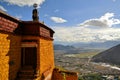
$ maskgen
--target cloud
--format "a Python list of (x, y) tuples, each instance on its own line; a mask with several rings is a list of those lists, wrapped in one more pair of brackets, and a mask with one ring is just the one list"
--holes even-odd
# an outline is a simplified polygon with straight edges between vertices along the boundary
[(105, 14), (99, 18), (95, 19), (91, 19), (87, 20), (80, 24), (80, 26), (91, 26), (104, 27), (112, 27), (113, 25), (120, 24), (120, 20), (119, 19), (115, 19), (114, 16), (115, 16), (114, 13), (107, 13)]
[(25, 6), (33, 6), (34, 3), (38, 3), (36, 4), (40, 5), (46, 0), (3, 0), (3, 1), (8, 3), (12, 5)]
[(105, 22), (107, 21), (102, 21), (98, 19), (89, 19), (91, 20), (86, 20), (86, 21), (80, 24), (80, 26), (91, 26), (104, 27), (108, 27), (107, 23)]
[(50, 19), (56, 23), (64, 23), (68, 21), (64, 19), (59, 17), (51, 17)]
[(107, 28), (95, 29), (87, 27), (72, 27), (68, 26), (66, 27), (54, 27), (53, 29), (55, 30), (55, 34), (54, 37), (56, 42), (68, 43), (66, 42), (71, 43), (86, 42), (102, 42), (114, 40), (120, 40), (120, 34), (119, 36), (120, 32), (120, 28), (109, 28), (111, 27)]
[(112, 0), (114, 2), (117, 0)]
[(7, 11), (4, 7), (0, 5), (0, 10), (7, 12)]
[(17, 15), (15, 16), (17, 19), (21, 19), (23, 17), (21, 15)]
[(50, 15), (46, 14), (45, 13), (44, 17), (48, 17)]
[[(116, 27), (118, 28), (112, 27), (118, 24), (120, 24), (120, 20), (118, 19), (113, 18), (115, 17), (114, 13), (107, 13), (105, 14), (99, 18), (94, 19), (90, 19), (83, 22), (84, 23), (79, 24), (79, 26), (65, 26), (67, 27), (60, 26), (59, 28), (59, 26), (52, 28), (55, 30), (55, 34), (54, 37), (56, 42), (67, 43), (67, 42), (71, 43), (86, 42), (102, 42), (114, 40), (117, 41), (115, 40), (120, 40), (120, 28)], [(100, 28), (103, 27), (105, 28)]]
[(59, 10), (57, 8), (54, 12), (57, 13), (55, 12), (59, 12)]

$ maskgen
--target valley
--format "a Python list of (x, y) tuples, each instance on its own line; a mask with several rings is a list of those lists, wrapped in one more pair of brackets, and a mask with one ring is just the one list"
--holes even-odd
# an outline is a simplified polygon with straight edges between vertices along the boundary
[(108, 67), (108, 64), (103, 63), (99, 63), (91, 62), (91, 57), (99, 53), (99, 51), (97, 52), (98, 51), (86, 53), (72, 54), (67, 54), (62, 51), (61, 50), (61, 54), (59, 49), (58, 53), (56, 49), (55, 51), (55, 62), (56, 66), (58, 66), (64, 68), (66, 70), (77, 72), (78, 72), (79, 76), (83, 75), (92, 74), (90, 73), (94, 74), (107, 75), (120, 75), (120, 69), (117, 67), (118, 68), (113, 68), (117, 66), (113, 66), (111, 68), (110, 64)]

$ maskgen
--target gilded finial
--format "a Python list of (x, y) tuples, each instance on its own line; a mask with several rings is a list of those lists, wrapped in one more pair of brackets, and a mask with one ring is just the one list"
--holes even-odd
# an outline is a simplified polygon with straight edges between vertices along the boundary
[(33, 6), (36, 10), (37, 6), (38, 8), (38, 4), (34, 3)]

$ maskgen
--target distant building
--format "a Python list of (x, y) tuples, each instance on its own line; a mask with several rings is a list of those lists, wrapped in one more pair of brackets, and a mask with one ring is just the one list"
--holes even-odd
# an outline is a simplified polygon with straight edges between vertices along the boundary
[(48, 27), (44, 24), (40, 22), (39, 21), (38, 13), (36, 7), (33, 11), (33, 21), (22, 21), (10, 16), (7, 14), (1, 11), (0, 12), (0, 80), (39, 80), (44, 80), (46, 77), (46, 80), (50, 80), (51, 78), (54, 67), (54, 62), (53, 43), (53, 37), (54, 31), (50, 28)]

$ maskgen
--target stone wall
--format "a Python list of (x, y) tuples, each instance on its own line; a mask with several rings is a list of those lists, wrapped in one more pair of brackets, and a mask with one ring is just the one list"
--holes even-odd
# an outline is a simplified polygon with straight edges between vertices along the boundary
[(53, 70), (52, 80), (78, 80), (78, 76), (76, 72), (63, 71), (60, 70), (56, 68)]
[(44, 39), (45, 38), (40, 38), (40, 75), (42, 75), (42, 78), (45, 78), (45, 80), (51, 80), (52, 72), (54, 68), (54, 55), (53, 48), (53, 44), (52, 40)]
[(20, 60), (21, 56), (20, 55), (21, 51), (20, 46), (21, 37), (11, 34), (5, 34), (0, 32), (0, 80), (14, 80), (16, 77), (17, 72), (20, 67)]

